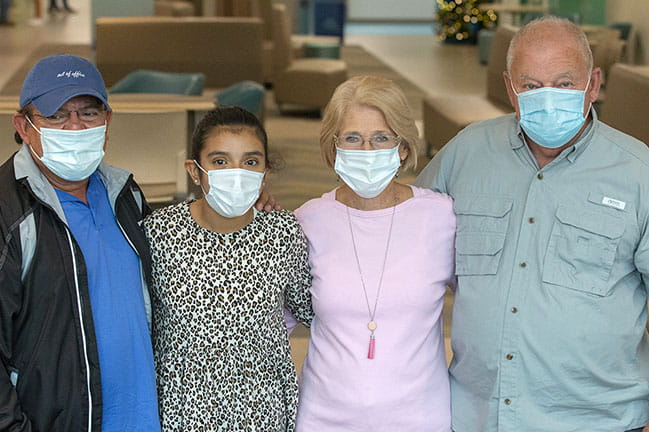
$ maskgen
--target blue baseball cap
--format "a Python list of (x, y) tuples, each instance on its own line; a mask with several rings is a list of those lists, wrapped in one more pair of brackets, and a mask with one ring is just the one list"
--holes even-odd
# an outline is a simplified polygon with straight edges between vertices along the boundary
[(20, 98), (20, 109), (31, 103), (35, 106), (42, 115), (51, 116), (67, 101), (77, 96), (89, 95), (97, 98), (110, 110), (107, 100), (107, 93), (103, 79), (100, 73), (92, 63), (85, 59), (77, 56), (65, 54), (60, 54), (46, 57), (38, 61), (28, 73), (23, 83)]

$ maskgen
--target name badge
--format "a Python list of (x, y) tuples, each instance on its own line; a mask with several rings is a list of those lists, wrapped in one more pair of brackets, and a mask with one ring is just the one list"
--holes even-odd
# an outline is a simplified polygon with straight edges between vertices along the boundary
[(603, 205), (606, 205), (620, 210), (624, 210), (626, 206), (625, 202), (608, 197), (603, 197), (602, 202)]

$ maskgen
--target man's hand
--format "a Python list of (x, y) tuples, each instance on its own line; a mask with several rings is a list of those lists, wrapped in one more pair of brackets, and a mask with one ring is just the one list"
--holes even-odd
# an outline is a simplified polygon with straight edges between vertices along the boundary
[(255, 204), (255, 208), (260, 211), (264, 211), (269, 212), (273, 210), (280, 210), (281, 206), (277, 202), (273, 196), (268, 192), (266, 186), (264, 186), (261, 191), (258, 199)]
[(647, 426), (643, 428), (642, 432), (649, 432), (649, 425), (647, 425)]

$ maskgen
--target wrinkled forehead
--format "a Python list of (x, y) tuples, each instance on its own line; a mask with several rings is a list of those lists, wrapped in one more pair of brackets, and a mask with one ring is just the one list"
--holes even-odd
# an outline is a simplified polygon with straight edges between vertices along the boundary
[(87, 107), (100, 107), (105, 108), (103, 102), (96, 97), (89, 95), (81, 95), (70, 99), (63, 104), (59, 109), (73, 109)]
[[(63, 103), (56, 111), (74, 111), (85, 108), (95, 108), (104, 109), (106, 108), (102, 101), (95, 97), (90, 95), (80, 95), (72, 98)], [(40, 113), (36, 107), (32, 105), (32, 110), (36, 113)]]
[[(511, 67), (513, 69), (532, 62), (538, 63), (548, 68), (564, 68), (568, 65), (581, 72), (590, 73), (590, 48), (585, 40), (581, 39), (578, 34), (574, 33), (559, 25), (547, 22), (547, 25), (534, 28), (520, 35), (512, 52)], [(555, 73), (562, 73), (558, 69)]]

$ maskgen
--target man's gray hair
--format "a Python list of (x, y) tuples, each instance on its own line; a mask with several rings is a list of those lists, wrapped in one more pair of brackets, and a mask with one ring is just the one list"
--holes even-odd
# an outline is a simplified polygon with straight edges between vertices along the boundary
[(588, 40), (584, 32), (576, 25), (567, 19), (554, 16), (544, 16), (534, 20), (522, 27), (514, 36), (511, 41), (507, 52), (506, 63), (506, 70), (511, 76), (511, 67), (513, 62), (513, 58), (520, 42), (528, 33), (532, 32), (541, 27), (550, 26), (554, 26), (564, 30), (573, 35), (580, 52), (581, 52), (590, 72), (593, 67), (593, 57)]

